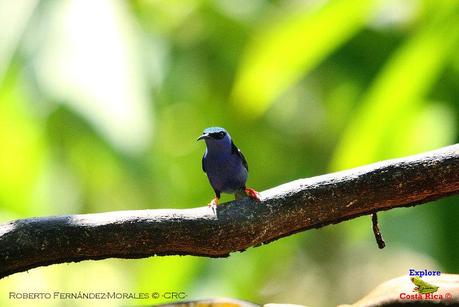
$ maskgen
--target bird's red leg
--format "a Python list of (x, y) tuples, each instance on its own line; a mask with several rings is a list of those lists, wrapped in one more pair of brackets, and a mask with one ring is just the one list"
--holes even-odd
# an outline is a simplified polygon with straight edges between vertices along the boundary
[(216, 208), (218, 206), (219, 202), (219, 197), (216, 195), (208, 205), (209, 208)]
[(258, 202), (262, 201), (260, 199), (260, 194), (255, 190), (251, 188), (245, 188), (244, 190), (247, 196), (257, 201)]

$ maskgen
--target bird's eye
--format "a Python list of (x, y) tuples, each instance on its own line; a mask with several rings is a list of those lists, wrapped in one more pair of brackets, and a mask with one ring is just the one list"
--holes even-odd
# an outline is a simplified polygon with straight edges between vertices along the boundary
[(225, 132), (221, 131), (220, 133), (219, 131), (219, 138), (223, 138), (225, 136)]

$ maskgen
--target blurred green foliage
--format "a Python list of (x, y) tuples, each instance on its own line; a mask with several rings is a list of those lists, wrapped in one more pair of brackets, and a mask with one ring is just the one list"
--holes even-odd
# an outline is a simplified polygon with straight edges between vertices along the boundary
[[(1, 0), (0, 9), (0, 215), (2, 221), (24, 217), (154, 208), (185, 208), (206, 204), (213, 195), (200, 163), (204, 145), (194, 141), (204, 128), (215, 124), (228, 129), (250, 163), (249, 185), (261, 190), (295, 179), (433, 149), (457, 142), (459, 106), (459, 2), (452, 0), (323, 1), (265, 0), (167, 1), (162, 0), (108, 1), (53, 1), (25, 0), (20, 2)], [(328, 306), (353, 301), (383, 280), (405, 274), (410, 267), (439, 269), (451, 273), (459, 272), (458, 197), (450, 197), (435, 204), (381, 213), (381, 228), (389, 247), (379, 252), (372, 236), (369, 218), (360, 218), (347, 223), (299, 234), (219, 260), (194, 257), (162, 257), (139, 260), (110, 260), (44, 267), (0, 281), (0, 305), (10, 306), (28, 303), (7, 299), (8, 291), (186, 291), (190, 299), (226, 296), (261, 302), (281, 302)], [(33, 305), (77, 306), (94, 304), (86, 301), (43, 301)], [(111, 306), (128, 302), (104, 301), (98, 303)]]

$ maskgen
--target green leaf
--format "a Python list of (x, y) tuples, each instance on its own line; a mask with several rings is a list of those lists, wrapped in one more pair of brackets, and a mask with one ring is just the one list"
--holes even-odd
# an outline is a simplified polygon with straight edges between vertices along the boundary
[(1, 82), (5, 74), (16, 49), (22, 37), (22, 35), (31, 17), (38, 2), (38, 0), (25, 0), (21, 1), (0, 1), (0, 77)]
[[(331, 164), (331, 169), (338, 170), (410, 153), (411, 149), (405, 146), (394, 148), (393, 144), (399, 144), (396, 138), (405, 138), (412, 130), (406, 126), (406, 122), (418, 123), (412, 116), (423, 116), (424, 103), (426, 94), (438, 79), (442, 70), (453, 51), (457, 50), (459, 41), (459, 15), (455, 4), (456, 10), (449, 7), (443, 7), (444, 10), (430, 14), (434, 17), (430, 22), (426, 22), (419, 31), (401, 46), (389, 60), (366, 94), (360, 107), (356, 111), (344, 133), (335, 151)], [(438, 144), (438, 135), (448, 132), (441, 130), (439, 126), (435, 133), (415, 136), (431, 139), (424, 139), (422, 147), (424, 150), (447, 144)], [(420, 119), (425, 122), (432, 122), (436, 119), (426, 120)], [(398, 131), (405, 131), (403, 137)]]
[(232, 95), (233, 104), (237, 109), (257, 117), (265, 112), (274, 100), (309, 71), (350, 38), (363, 26), (370, 10), (373, 6), (374, 1), (344, 0), (329, 1), (323, 6), (312, 11), (310, 7), (294, 10), (289, 14), (284, 14), (283, 18), (271, 24), (265, 25), (255, 34), (254, 38), (248, 46), (242, 60), (236, 79)]

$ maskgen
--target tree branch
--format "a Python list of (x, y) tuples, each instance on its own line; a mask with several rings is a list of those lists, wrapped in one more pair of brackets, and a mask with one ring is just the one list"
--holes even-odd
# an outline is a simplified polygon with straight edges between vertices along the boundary
[(138, 258), (156, 255), (193, 255), (215, 257), (226, 257), (232, 252), (263, 244), (307, 229), (316, 228), (392, 208), (412, 206), (459, 192), (459, 144), (431, 152), (400, 159), (386, 161), (341, 172), (294, 181), (263, 192), (261, 204), (245, 199), (220, 205), (215, 212), (209, 208), (128, 211), (22, 219), (0, 225), (0, 278), (36, 267), (58, 263), (101, 259), (113, 257), (124, 258)]

